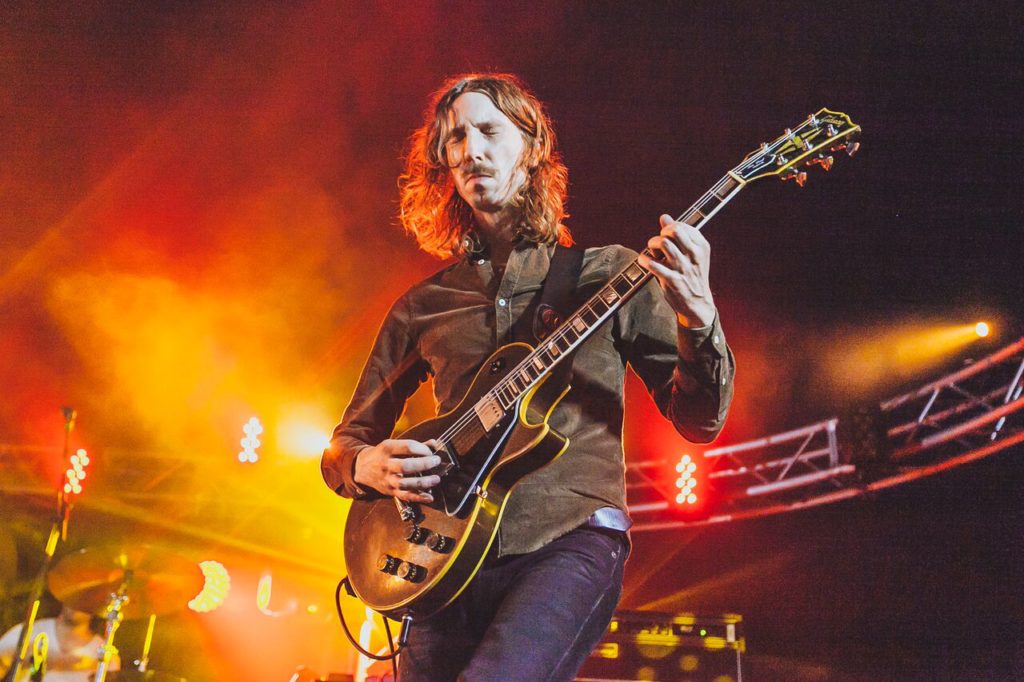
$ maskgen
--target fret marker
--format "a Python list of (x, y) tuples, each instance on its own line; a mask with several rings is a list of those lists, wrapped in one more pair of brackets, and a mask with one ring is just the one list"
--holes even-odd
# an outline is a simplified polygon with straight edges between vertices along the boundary
[(642, 269), (636, 263), (632, 263), (623, 273), (628, 280), (632, 283), (639, 281), (643, 277), (644, 273)]
[(583, 332), (587, 328), (586, 325), (582, 319), (578, 317), (575, 317), (572, 322), (573, 328), (578, 332)]

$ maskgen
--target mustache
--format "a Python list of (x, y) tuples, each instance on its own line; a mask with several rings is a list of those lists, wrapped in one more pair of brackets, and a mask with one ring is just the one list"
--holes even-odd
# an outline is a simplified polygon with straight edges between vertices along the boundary
[(494, 173), (493, 169), (480, 163), (474, 163), (465, 170), (465, 175), (476, 175), (493, 176)]

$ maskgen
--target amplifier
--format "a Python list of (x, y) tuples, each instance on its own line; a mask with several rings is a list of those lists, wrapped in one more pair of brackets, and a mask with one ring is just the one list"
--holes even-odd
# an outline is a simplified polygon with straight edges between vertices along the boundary
[(735, 614), (712, 616), (635, 611), (616, 613), (601, 641), (578, 673), (577, 682), (620, 682), (656, 680), (678, 682), (742, 682), (742, 655), (745, 651), (745, 641), (742, 631), (742, 617)]

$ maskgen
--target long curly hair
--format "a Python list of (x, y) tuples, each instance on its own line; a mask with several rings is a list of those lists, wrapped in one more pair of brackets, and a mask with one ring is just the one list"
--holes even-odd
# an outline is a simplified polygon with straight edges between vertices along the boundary
[(502, 73), (470, 73), (450, 78), (432, 97), (424, 116), (424, 124), (409, 137), (405, 172), (399, 177), (401, 222), (406, 231), (414, 235), (421, 249), (442, 259), (464, 255), (471, 247), (475, 220), (471, 208), (458, 193), (452, 179), (445, 146), (450, 134), (450, 111), (455, 100), (466, 92), (478, 92), (487, 96), (522, 132), (525, 144), (520, 163), (527, 179), (512, 200), (519, 211), (520, 221), (516, 232), (524, 239), (538, 243), (571, 245), (573, 241), (569, 230), (561, 223), (568, 215), (564, 207), (567, 195), (568, 171), (555, 148), (555, 134), (541, 103), (514, 75)]

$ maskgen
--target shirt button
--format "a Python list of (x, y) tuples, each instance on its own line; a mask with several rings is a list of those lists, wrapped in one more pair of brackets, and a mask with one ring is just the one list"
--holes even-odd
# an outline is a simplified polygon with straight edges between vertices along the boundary
[(720, 338), (718, 334), (715, 334), (713, 337), (713, 343), (716, 344), (716, 345), (720, 343)]
[(499, 306), (504, 307), (505, 307), (507, 303), (506, 299), (502, 298), (499, 298), (497, 302)]
[(727, 378), (724, 374), (721, 379), (721, 382), (723, 386), (727, 384)]
[(481, 265), (484, 264), (485, 260), (483, 259), (479, 259), (478, 261), (477, 259), (477, 264)]

